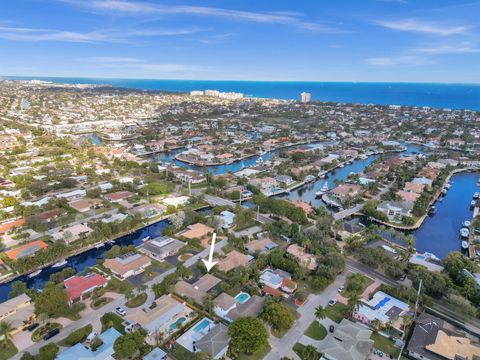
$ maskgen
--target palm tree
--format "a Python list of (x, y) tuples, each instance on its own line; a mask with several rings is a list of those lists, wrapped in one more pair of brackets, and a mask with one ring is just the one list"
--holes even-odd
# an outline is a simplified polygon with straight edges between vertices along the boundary
[(48, 314), (44, 313), (40, 313), (37, 317), (37, 319), (43, 326), (44, 324), (49, 318)]
[(357, 311), (361, 303), (361, 298), (359, 294), (355, 292), (351, 294), (348, 300), (347, 307), (349, 311), (347, 312), (351, 315), (349, 316), (353, 316), (353, 313)]
[(1, 321), (0, 324), (0, 337), (2, 337), (2, 344), (4, 348), (6, 348), (8, 344), (8, 343), (12, 338), (11, 332), (15, 329), (14, 328), (11, 322), (7, 321)]
[(315, 314), (316, 318), (320, 319), (321, 320), (325, 318), (326, 316), (326, 310), (323, 306), (319, 305), (319, 306), (315, 308)]

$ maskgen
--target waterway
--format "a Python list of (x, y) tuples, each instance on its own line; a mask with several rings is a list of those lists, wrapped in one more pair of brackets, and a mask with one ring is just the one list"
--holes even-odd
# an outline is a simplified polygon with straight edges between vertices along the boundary
[[(255, 155), (245, 159), (234, 161), (228, 164), (209, 166), (202, 166), (192, 165), (175, 159), (175, 156), (184, 151), (185, 151), (185, 148), (169, 151), (171, 152), (158, 153), (152, 156), (153, 161), (160, 163), (172, 163), (180, 167), (194, 170), (203, 173), (207, 171), (212, 174), (217, 175), (222, 175), (231, 172), (237, 172), (247, 168), (258, 166), (260, 161), (266, 162), (279, 154), (282, 149), (275, 150), (266, 152), (261, 155)], [(301, 148), (320, 149), (327, 145), (331, 145), (334, 143), (322, 142), (324, 143), (317, 142), (319, 143), (314, 143), (302, 145), (294, 145), (288, 148), (290, 150), (296, 148)]]
[(416, 240), (416, 247), (418, 253), (428, 252), (432, 253), (438, 257), (443, 258), (453, 251), (461, 251), (461, 242), (459, 232), (461, 225), (463, 221), (472, 219), (472, 211), (469, 206), (474, 192), (480, 191), (480, 187), (476, 187), (476, 182), (480, 175), (478, 172), (474, 173), (460, 173), (453, 176), (451, 180), (452, 186), (444, 198), (436, 202), (435, 206), (437, 211), (435, 215), (427, 218), (420, 228), (412, 233)]
[[(69, 267), (75, 269), (77, 273), (79, 273), (86, 269), (95, 265), (99, 259), (104, 259), (108, 250), (114, 245), (106, 244), (100, 248), (93, 248), (90, 250), (67, 259), (68, 264), (61, 268), (55, 268), (49, 267), (44, 269), (40, 274), (33, 278), (29, 278), (25, 275), (15, 279), (25, 282), (29, 288), (43, 289), (45, 284), (53, 273), (60, 271), (64, 268)], [(146, 236), (153, 238), (161, 235), (162, 231), (168, 224), (168, 220), (163, 220), (136, 231), (131, 234), (118, 238), (115, 242), (116, 245), (127, 246), (132, 244), (136, 246), (140, 245)], [(6, 301), (11, 290), (12, 281), (0, 285), (0, 302)]]

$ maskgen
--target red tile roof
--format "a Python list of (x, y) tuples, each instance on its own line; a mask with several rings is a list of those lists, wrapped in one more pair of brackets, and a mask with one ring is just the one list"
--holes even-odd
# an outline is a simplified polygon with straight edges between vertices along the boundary
[(6, 222), (0, 225), (0, 234), (3, 234), (14, 228), (20, 227), (24, 225), (25, 224), (25, 220), (24, 218), (20, 218), (15, 220)]
[(33, 255), (35, 252), (48, 246), (44, 241), (40, 240), (37, 240), (32, 242), (21, 246), (14, 249), (9, 250), (5, 252), (5, 255), (11, 259), (11, 260), (15, 260), (22, 257), (29, 256)]
[(96, 273), (92, 273), (85, 276), (73, 276), (63, 281), (66, 289), (70, 302), (79, 298), (85, 293), (94, 289), (98, 287), (103, 286), (108, 282), (108, 279)]

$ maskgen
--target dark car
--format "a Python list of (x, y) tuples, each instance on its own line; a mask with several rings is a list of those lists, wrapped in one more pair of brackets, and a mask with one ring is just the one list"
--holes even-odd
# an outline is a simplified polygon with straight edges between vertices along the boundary
[(335, 326), (331, 325), (329, 327), (329, 332), (332, 333), (334, 332), (334, 327)]
[(408, 274), (404, 273), (400, 276), (399, 280), (402, 281), (404, 281), (406, 279), (407, 275)]
[(33, 323), (31, 324), (24, 329), (28, 330), (30, 332), (37, 328), (40, 325), (37, 323)]
[(57, 335), (57, 333), (58, 335), (60, 331), (57, 327), (56, 329), (54, 329), (48, 332), (48, 333), (43, 336), (43, 340), (45, 341)]

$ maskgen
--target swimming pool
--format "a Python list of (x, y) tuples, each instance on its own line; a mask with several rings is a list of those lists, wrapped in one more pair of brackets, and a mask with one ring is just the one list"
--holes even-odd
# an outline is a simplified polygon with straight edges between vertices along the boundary
[(238, 303), (243, 304), (250, 299), (250, 295), (249, 294), (244, 292), (240, 292), (235, 298)]
[(212, 322), (210, 320), (206, 319), (203, 319), (199, 324), (195, 326), (194, 331), (197, 333), (201, 332), (203, 330), (209, 326)]
[(416, 258), (420, 260), (425, 261), (425, 256), (423, 255), (416, 255)]
[(186, 318), (184, 317), (179, 318), (175, 323), (174, 323), (170, 325), (170, 331), (174, 331), (186, 321)]

